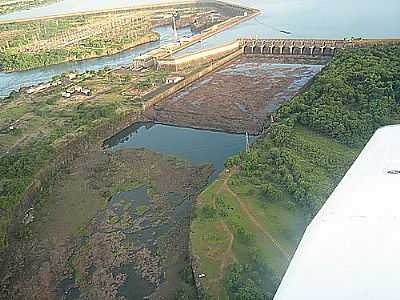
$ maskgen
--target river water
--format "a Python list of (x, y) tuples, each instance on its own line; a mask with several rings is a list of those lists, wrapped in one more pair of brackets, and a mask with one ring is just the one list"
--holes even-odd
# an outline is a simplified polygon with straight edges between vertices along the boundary
[[(179, 157), (190, 161), (195, 164), (201, 164), (212, 163), (214, 171), (209, 181), (213, 181), (218, 174), (224, 167), (224, 161), (229, 157), (238, 153), (244, 149), (246, 144), (246, 137), (242, 134), (231, 134), (220, 132), (180, 127), (151, 123), (139, 123), (131, 126), (111, 138), (105, 142), (105, 146), (112, 149), (143, 148)], [(249, 142), (254, 141), (255, 137), (249, 136)]]
[[(74, 62), (64, 63), (57, 65), (53, 65), (32, 70), (6, 73), (7, 72), (0, 72), (0, 97), (6, 97), (12, 90), (17, 90), (21, 87), (28, 86), (51, 80), (54, 76), (71, 71), (84, 72), (90, 70), (97, 70), (107, 67), (114, 68), (120, 66), (128, 65), (132, 63), (133, 58), (146, 52), (159, 47), (159, 46), (173, 42), (175, 38), (172, 28), (168, 26), (154, 29), (154, 30), (160, 33), (160, 41), (154, 42), (144, 45), (110, 56)], [(183, 36), (190, 35), (190, 28), (182, 28), (178, 30), (178, 36)]]
[[(180, 52), (180, 54), (215, 46), (219, 44), (229, 42), (239, 37), (252, 37), (299, 38), (336, 38), (340, 39), (346, 37), (398, 37), (400, 33), (400, 19), (398, 15), (400, 8), (400, 0), (387, 0), (383, 1), (375, 0), (337, 0), (333, 1), (321, 0), (272, 0), (268, 1), (252, 0), (237, 0), (233, 2), (261, 9), (262, 14), (191, 47)], [(0, 98), (8, 95), (12, 90), (16, 90), (23, 86), (28, 86), (42, 82), (48, 81), (54, 76), (66, 72), (76, 70), (80, 72), (108, 67), (115, 67), (129, 64), (135, 56), (153, 49), (162, 44), (172, 42), (174, 38), (170, 28), (165, 27), (157, 30), (161, 35), (161, 41), (144, 46), (105, 58), (93, 59), (81, 62), (68, 63), (22, 72), (0, 73)], [(162, 2), (169, 2), (165, 0), (116, 0), (112, 1), (104, 0), (89, 0), (85, 1), (65, 0), (60, 2), (46, 6), (9, 14), (0, 17), (5, 20), (49, 15), (74, 12)], [(281, 34), (280, 30), (291, 31), (291, 35)], [(180, 31), (182, 35), (188, 34), (188, 29)]]

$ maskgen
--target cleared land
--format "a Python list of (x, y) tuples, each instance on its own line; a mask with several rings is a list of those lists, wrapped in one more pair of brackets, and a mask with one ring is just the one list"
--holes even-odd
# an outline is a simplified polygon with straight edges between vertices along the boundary
[(278, 107), (297, 93), (316, 74), (321, 70), (322, 66), (318, 65), (292, 65), (274, 64), (270, 59), (243, 57), (211, 74), (200, 79), (146, 112), (147, 117), (158, 122), (198, 128), (203, 128), (242, 133), (247, 132), (255, 134), (262, 131), (269, 123), (271, 114)]

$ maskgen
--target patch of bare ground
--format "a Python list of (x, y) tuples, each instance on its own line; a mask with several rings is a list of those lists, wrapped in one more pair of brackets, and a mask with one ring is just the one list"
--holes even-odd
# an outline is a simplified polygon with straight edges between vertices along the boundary
[(278, 106), (292, 97), (322, 68), (317, 65), (275, 64), (269, 59), (261, 57), (253, 58), (244, 56), (219, 70), (200, 79), (176, 94), (150, 109), (146, 112), (146, 116), (150, 119), (161, 123), (241, 133), (246, 131), (254, 134), (259, 132), (269, 124), (271, 112), (275, 111)]

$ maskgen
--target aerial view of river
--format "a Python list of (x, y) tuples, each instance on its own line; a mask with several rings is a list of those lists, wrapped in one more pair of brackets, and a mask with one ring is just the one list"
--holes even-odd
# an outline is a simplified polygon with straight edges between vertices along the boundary
[[(260, 15), (179, 52), (177, 55), (214, 46), (228, 42), (240, 37), (303, 38), (324, 38), (341, 39), (345, 37), (384, 38), (395, 37), (399, 32), (400, 22), (398, 16), (400, 9), (400, 2), (396, 0), (386, 0), (384, 4), (377, 0), (368, 0), (368, 5), (362, 0), (347, 1), (343, 0), (333, 1), (321, 0), (275, 0), (267, 1), (246, 0), (234, 1), (236, 3), (258, 8), (262, 11)], [(107, 57), (46, 67), (28, 71), (7, 73), (0, 73), (0, 97), (7, 96), (12, 90), (16, 90), (23, 86), (28, 86), (49, 80), (53, 77), (62, 73), (75, 70), (81, 72), (98, 69), (105, 67), (116, 67), (129, 64), (134, 57), (164, 44), (172, 42), (174, 38), (171, 27), (156, 29), (161, 35), (160, 42), (152, 43), (118, 54)], [(83, 1), (64, 0), (50, 5), (4, 15), (0, 17), (0, 20), (8, 20), (100, 9), (105, 9), (161, 2), (167, 2), (162, 0), (144, 0), (134, 1), (124, 0), (108, 1), (104, 0), (100, 1), (91, 0)], [(184, 29), (179, 32), (180, 36), (189, 34), (189, 29)], [(280, 30), (289, 31), (290, 35), (280, 32)]]
[[(31, 70), (14, 72), (0, 72), (0, 98), (7, 96), (12, 90), (17, 90), (21, 87), (37, 84), (51, 80), (55, 76), (63, 73), (72, 71), (83, 72), (90, 70), (98, 70), (106, 67), (113, 68), (131, 64), (133, 58), (144, 53), (157, 48), (165, 44), (171, 43), (175, 38), (172, 28), (170, 26), (166, 26), (153, 29), (160, 34), (160, 41), (148, 43), (123, 52), (108, 56), (80, 61), (64, 63), (56, 65), (52, 65)], [(190, 34), (190, 28), (182, 28), (178, 30), (178, 36), (185, 36)]]

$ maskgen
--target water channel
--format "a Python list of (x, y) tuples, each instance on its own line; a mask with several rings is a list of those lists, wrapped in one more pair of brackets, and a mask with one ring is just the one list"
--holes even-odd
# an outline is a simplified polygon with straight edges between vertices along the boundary
[[(376, 0), (339, 0), (335, 1), (319, 0), (272, 0), (268, 1), (252, 0), (242, 0), (234, 2), (262, 9), (261, 15), (180, 52), (184, 53), (209, 47), (231, 41), (236, 38), (250, 36), (292, 38), (339, 38), (355, 36), (370, 37), (396, 37), (400, 32), (400, 20), (398, 16), (400, 0), (388, 0), (384, 2)], [(241, 152), (246, 146), (246, 137), (242, 135), (149, 123), (136, 123), (104, 142), (105, 146), (112, 149), (135, 148), (145, 148), (186, 159), (196, 164), (212, 163), (215, 171), (210, 178), (211, 183), (223, 168), (224, 159)], [(134, 57), (174, 40), (172, 29), (168, 27), (157, 28), (162, 40), (112, 56), (71, 63), (67, 63), (28, 71), (8, 73), (0, 73), (0, 98), (8, 95), (12, 90), (50, 80), (54, 76), (70, 71), (81, 72), (109, 67), (113, 68), (130, 64)], [(142, 0), (138, 1), (116, 0), (91, 0), (83, 1), (65, 0), (48, 6), (2, 16), (0, 19), (22, 18), (62, 13), (101, 9), (147, 3), (162, 2), (162, 0)], [(132, 289), (140, 278), (131, 273), (127, 283), (120, 292), (133, 295), (136, 291)], [(189, 29), (180, 29), (179, 35), (190, 35)], [(116, 271), (129, 274), (133, 267)], [(71, 289), (71, 298), (78, 296), (76, 289)], [(281, 33), (280, 30), (286, 30), (294, 33), (289, 36)], [(250, 137), (250, 142), (254, 141), (255, 137)], [(141, 286), (145, 292), (146, 287)]]
[[(66, 72), (75, 71), (80, 73), (91, 70), (98, 70), (106, 67), (113, 68), (128, 65), (132, 63), (133, 58), (137, 56), (166, 44), (173, 42), (175, 38), (172, 27), (168, 26), (153, 29), (160, 34), (160, 41), (150, 43), (114, 55), (75, 62), (71, 62), (48, 66), (26, 71), (12, 72), (0, 72), (0, 98), (7, 96), (12, 90), (17, 90), (21, 87), (29, 86), (49, 81), (55, 76)], [(191, 35), (190, 27), (178, 29), (178, 36), (187, 36)]]

